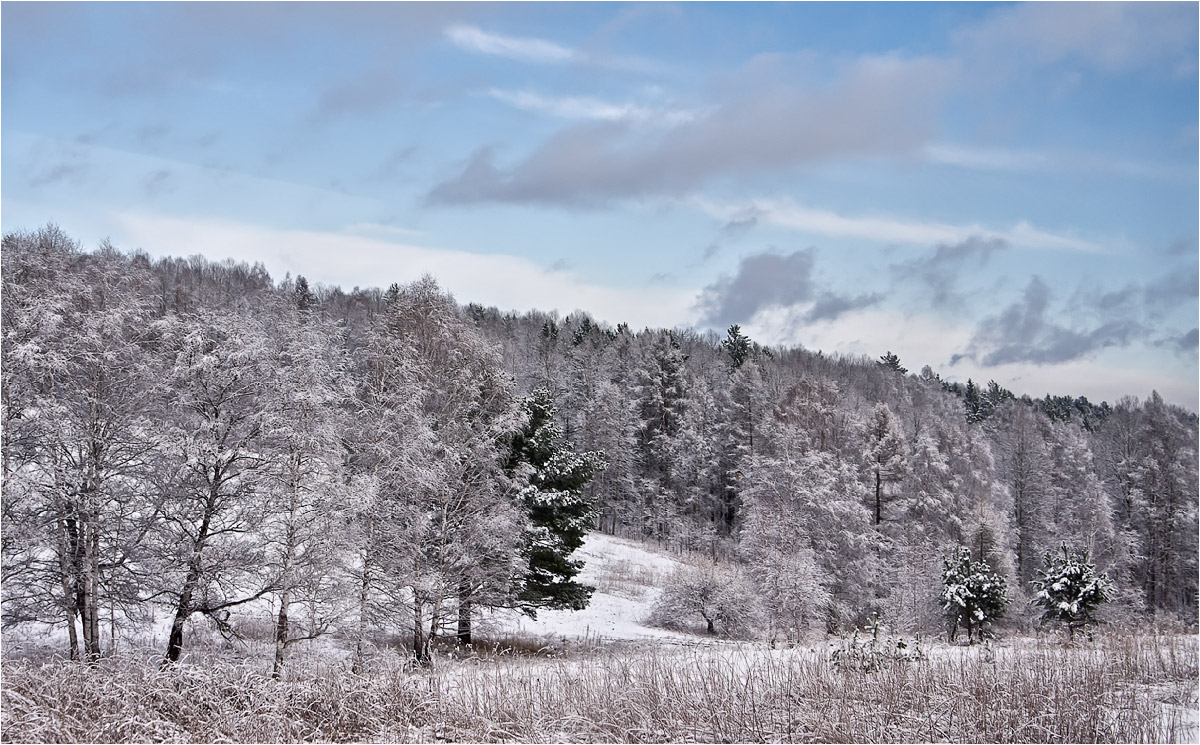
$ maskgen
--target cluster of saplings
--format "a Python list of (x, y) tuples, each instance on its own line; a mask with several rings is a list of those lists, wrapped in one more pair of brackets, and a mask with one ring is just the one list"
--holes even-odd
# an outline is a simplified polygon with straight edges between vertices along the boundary
[[(3, 238), (3, 316), (3, 624), (64, 630), (71, 653), (89, 657), (158, 628), (168, 660), (180, 657), (189, 620), (203, 619), (227, 635), (270, 613), (278, 668), (297, 641), (338, 633), (360, 661), (374, 638), (400, 632), (424, 660), (433, 635), (471, 641), (473, 620), (487, 608), (577, 608), (588, 600), (572, 553), (589, 529), (634, 538), (740, 570), (759, 628), (788, 636), (856, 628), (877, 614), (896, 630), (937, 633), (949, 612), (931, 598), (958, 546), (972, 547), (972, 569), (986, 564), (1018, 606), (1036, 599), (1043, 557), (1066, 544), (1090, 547), (1090, 560), (1113, 580), (1107, 615), (1131, 621), (1162, 615), (1195, 621), (1197, 604), (1197, 417), (1157, 396), (1098, 405), (1070, 396), (1019, 399), (998, 385), (950, 384), (928, 367), (910, 375), (893, 353), (876, 360), (760, 346), (734, 326), (726, 333), (607, 326), (585, 314), (518, 313), (457, 303), (429, 279), (385, 290), (310, 286), (302, 277), (273, 281), (261, 266), (121, 253), (107, 244), (90, 253), (52, 227)], [(955, 623), (973, 637), (996, 613), (974, 608)], [(696, 616), (701, 631), (734, 625), (710, 614)]]
[[(765, 615), (755, 586), (712, 561), (683, 569), (672, 578), (659, 597), (649, 620), (656, 625), (677, 630), (703, 629), (707, 634), (749, 638), (764, 631)], [(1034, 592), (1032, 604), (1037, 610), (1039, 625), (1065, 629), (1073, 642), (1076, 632), (1087, 631), (1098, 622), (1096, 611), (1113, 598), (1114, 586), (1107, 574), (1097, 572), (1086, 549), (1074, 550), (1063, 543), (1058, 553), (1046, 553), (1038, 577), (1030, 583)], [(1004, 617), (1011, 601), (1005, 579), (984, 560), (972, 559), (971, 549), (960, 546), (952, 557), (943, 557), (942, 588), (937, 598), (946, 620), (950, 642), (955, 640), (960, 627), (967, 632), (969, 645), (984, 638), (993, 623)], [(866, 626), (878, 632), (880, 620), (876, 614)]]

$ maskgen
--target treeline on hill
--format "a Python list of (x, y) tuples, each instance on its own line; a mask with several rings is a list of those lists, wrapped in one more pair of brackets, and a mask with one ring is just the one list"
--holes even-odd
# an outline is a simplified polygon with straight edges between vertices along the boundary
[(570, 555), (592, 528), (718, 559), (754, 586), (769, 630), (791, 634), (853, 627), (877, 613), (893, 628), (931, 632), (942, 626), (938, 602), (943, 559), (964, 546), (1006, 580), (1015, 601), (1009, 624), (1030, 624), (1032, 586), (1045, 555), (1064, 544), (1085, 549), (1118, 590), (1109, 615), (1129, 620), (1160, 614), (1195, 621), (1197, 608), (1197, 417), (1152, 395), (1097, 406), (1074, 398), (1018, 399), (1000, 386), (945, 384), (929, 367), (912, 376), (890, 352), (877, 361), (761, 347), (733, 327), (724, 338), (712, 333), (609, 327), (580, 312), (565, 316), (458, 305), (430, 279), (381, 291), (310, 286), (302, 277), (275, 283), (260, 265), (126, 255), (106, 244), (88, 253), (53, 226), (3, 239), (3, 623), (65, 626), (72, 656), (96, 656), (155, 617), (171, 618), (166, 658), (179, 658), (187, 620), (198, 615), (233, 633), (249, 607), (272, 609), (277, 674), (292, 643), (335, 632), (354, 646), (356, 664), (374, 633), (410, 633), (416, 658), (427, 659), (431, 634), (470, 639), (473, 613), (482, 608), (578, 608), (589, 600)]

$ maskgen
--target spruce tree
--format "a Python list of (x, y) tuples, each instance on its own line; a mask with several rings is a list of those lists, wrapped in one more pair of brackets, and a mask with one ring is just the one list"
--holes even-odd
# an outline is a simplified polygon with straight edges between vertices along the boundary
[(529, 567), (517, 595), (517, 602), (522, 611), (535, 618), (538, 608), (581, 610), (586, 606), (595, 588), (573, 581), (583, 565), (569, 556), (582, 544), (595, 516), (595, 505), (582, 491), (605, 466), (604, 454), (597, 452), (576, 453), (556, 422), (556, 410), (549, 390), (540, 388), (521, 403), (522, 413), (527, 419), (513, 439), (510, 456), (506, 468), (511, 475), (525, 483), (521, 495), (529, 520), (524, 549)]
[(1002, 577), (993, 571), (985, 560), (972, 561), (970, 549), (959, 546), (953, 559), (944, 557), (943, 583), (944, 587), (940, 600), (951, 629), (951, 641), (955, 637), (959, 626), (966, 627), (970, 644), (974, 642), (976, 628), (982, 634), (986, 625), (1004, 615), (1008, 601), (1006, 583)]
[(735, 324), (730, 326), (727, 332), (728, 336), (720, 345), (730, 358), (731, 367), (736, 370), (742, 366), (751, 356), (753, 349), (752, 341), (742, 333), (739, 325)]
[(1077, 551), (1071, 550), (1064, 541), (1061, 545), (1061, 556), (1047, 553), (1044, 558), (1044, 567), (1032, 584), (1037, 592), (1032, 603), (1043, 610), (1039, 621), (1043, 624), (1060, 623), (1066, 626), (1071, 640), (1075, 632), (1095, 623), (1094, 613), (1099, 606), (1112, 598), (1113, 586), (1106, 573), (1097, 574), (1095, 565), (1090, 562), (1088, 549)]

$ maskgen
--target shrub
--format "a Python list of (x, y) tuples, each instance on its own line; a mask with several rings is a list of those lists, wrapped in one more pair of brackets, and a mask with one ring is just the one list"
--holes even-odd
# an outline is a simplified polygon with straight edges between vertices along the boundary
[(698, 566), (681, 568), (672, 575), (653, 608), (648, 621), (653, 625), (676, 630), (692, 630), (698, 621), (703, 621), (707, 634), (743, 638), (751, 635), (761, 624), (762, 613), (757, 593), (753, 585), (738, 574), (713, 562), (706, 562)]

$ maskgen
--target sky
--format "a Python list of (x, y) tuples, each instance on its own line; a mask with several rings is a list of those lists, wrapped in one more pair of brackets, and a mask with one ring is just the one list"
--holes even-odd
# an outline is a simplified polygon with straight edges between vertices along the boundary
[(875, 358), (891, 350), (913, 373), (928, 365), (948, 380), (995, 381), (1019, 394), (1086, 396), (1094, 402), (1159, 391), (1170, 402), (1198, 409), (1197, 292), (1200, 213), (1197, 3), (647, 3), (35, 3), (6, 0), (0, 7), (0, 224), (6, 234), (55, 223), (90, 249), (106, 238), (122, 250), (263, 262), (276, 279), (290, 274), (346, 289), (410, 282), (429, 272), (459, 300), (515, 310), (585, 311), (610, 324), (724, 330), (735, 323), (757, 342)]

